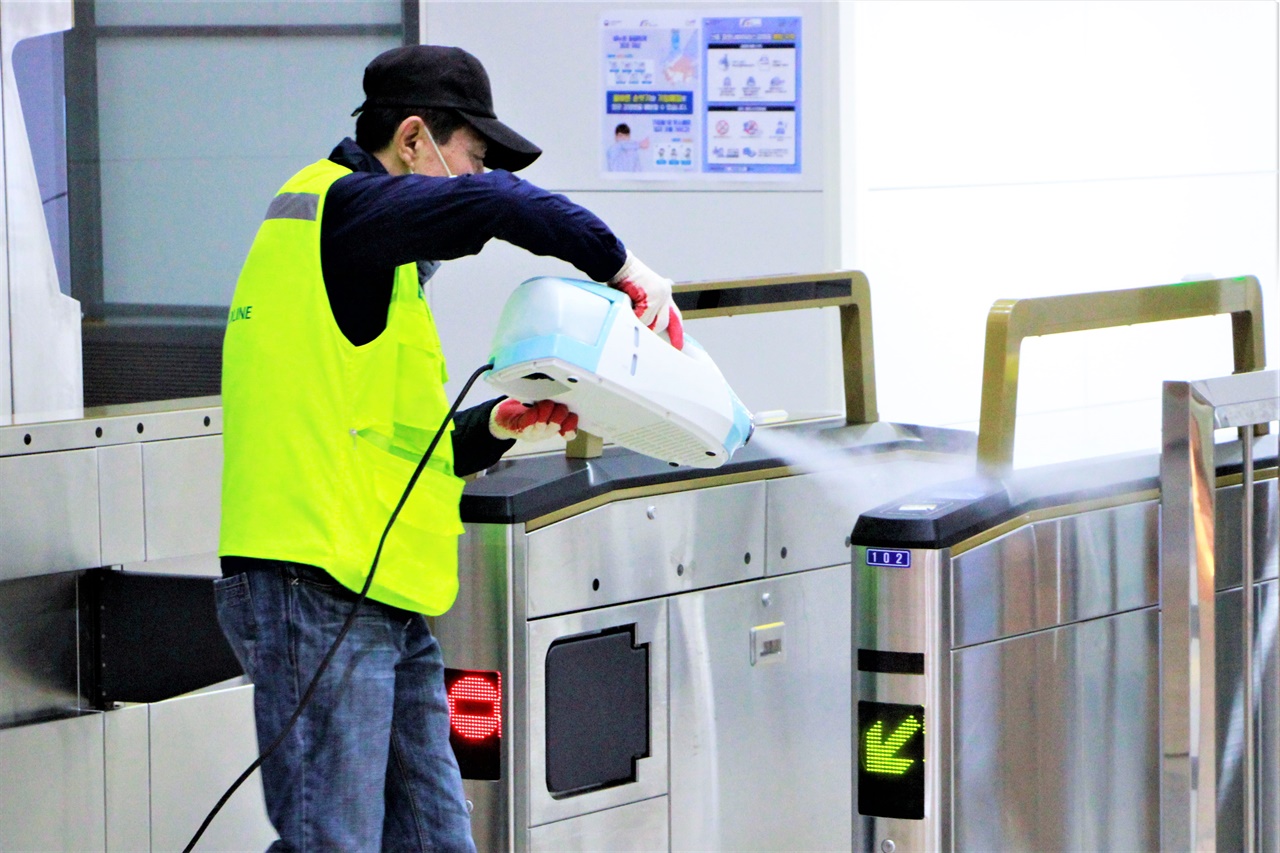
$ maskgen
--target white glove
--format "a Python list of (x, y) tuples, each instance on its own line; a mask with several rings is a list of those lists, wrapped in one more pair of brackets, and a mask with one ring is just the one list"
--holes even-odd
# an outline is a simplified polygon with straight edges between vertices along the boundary
[(679, 314), (672, 297), (673, 281), (655, 273), (628, 250), (625, 263), (616, 275), (609, 281), (609, 285), (624, 292), (630, 297), (637, 317), (648, 327), (656, 332), (662, 332), (669, 326), (672, 313)]

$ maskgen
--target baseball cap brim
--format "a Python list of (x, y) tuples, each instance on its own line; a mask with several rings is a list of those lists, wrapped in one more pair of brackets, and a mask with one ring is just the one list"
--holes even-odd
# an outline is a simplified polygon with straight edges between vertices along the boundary
[(540, 148), (496, 119), (472, 114), (459, 109), (460, 113), (488, 142), (484, 163), (487, 169), (500, 169), (516, 172), (532, 164), (542, 153)]

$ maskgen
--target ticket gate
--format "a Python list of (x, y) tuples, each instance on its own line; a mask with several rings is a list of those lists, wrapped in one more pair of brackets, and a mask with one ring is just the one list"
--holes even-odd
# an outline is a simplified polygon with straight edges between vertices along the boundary
[[(813, 472), (792, 465), (758, 438), (716, 471), (677, 469), (612, 448), (590, 459), (543, 456), (513, 459), (468, 485), (463, 501), (462, 598), (435, 626), (447, 653), (455, 749), (464, 768), (477, 845), (482, 850), (846, 849), (855, 827), (850, 630), (850, 526), (857, 515), (911, 489), (955, 481), (973, 468), (975, 441), (970, 433), (877, 422), (867, 286), (858, 272), (701, 284), (676, 296), (687, 316), (833, 306), (841, 311), (847, 417), (777, 427), (777, 433), (823, 445), (831, 471)], [(252, 755), (251, 685), (238, 682), (172, 697), (211, 678), (178, 666), (174, 681), (154, 696), (126, 691), (117, 663), (135, 659), (149, 692), (157, 670), (130, 649), (160, 646), (153, 633), (120, 644), (157, 611), (140, 604), (136, 571), (215, 574), (221, 411), (213, 399), (138, 406), (65, 423), (0, 427), (0, 505), (11, 522), (0, 529), (1, 663), (0, 755), (19, 770), (0, 783), (0, 846), (16, 849), (177, 848)], [(272, 838), (259, 798), (243, 789), (202, 842), (212, 849), (253, 849)], [(1130, 591), (1081, 582), (1076, 613), (1098, 615), (1099, 598), (1136, 601)], [(1267, 491), (1254, 515), (1275, 514), (1272, 450), (1259, 448)], [(1204, 287), (1179, 288), (1199, 313), (1238, 312), (1230, 298), (1199, 305)], [(1257, 552), (1274, 565), (1274, 524), (1260, 522)], [(869, 666), (901, 666), (900, 648), (864, 646), (883, 655)], [(884, 745), (903, 733), (882, 723), (879, 756), (903, 760)], [(215, 632), (208, 600), (191, 621)], [(1264, 756), (1277, 739), (1272, 727), (1259, 742)], [(1021, 605), (1013, 597), (1004, 606), (1017, 626)], [(29, 786), (31, 772), (57, 784)]]
[[(861, 516), (855, 531), (855, 732), (857, 750), (854, 850), (1160, 849), (1161, 703), (1159, 666), (1164, 616), (1159, 588), (1161, 515), (1157, 458), (1121, 464), (1111, 460), (1076, 470), (1069, 492), (1059, 483), (1060, 469), (1032, 471), (1004, 482), (972, 481), (917, 493)], [(1217, 847), (1243, 850), (1240, 759), (1242, 667), (1236, 639), (1241, 632), (1241, 585), (1240, 508), (1239, 457), (1222, 447), (1217, 462), (1216, 684), (1219, 769)], [(1276, 850), (1280, 795), (1277, 779), (1280, 703), (1275, 655), (1277, 502), (1274, 439), (1256, 450), (1267, 478), (1254, 486), (1254, 543), (1258, 624), (1270, 627), (1272, 640), (1260, 639), (1252, 680), (1262, 686), (1255, 706), (1260, 728), (1261, 849)]]
[[(842, 313), (848, 416), (763, 430), (727, 464), (715, 470), (679, 468), (614, 447), (593, 458), (534, 456), (504, 461), (464, 491), (460, 599), (434, 626), (448, 655), (454, 750), (460, 757), (478, 849), (534, 851), (661, 850), (831, 850), (847, 846), (850, 828), (849, 595), (848, 535), (853, 517), (909, 483), (939, 482), (972, 470), (975, 438), (969, 433), (875, 422), (868, 293), (860, 273), (701, 284), (676, 295), (686, 316), (839, 305)], [(763, 435), (771, 431), (827, 448), (838, 470), (811, 474), (790, 467)]]
[[(1255, 371), (1262, 364), (1260, 299), (1237, 300), (1215, 287), (1216, 310), (1233, 314), (1238, 375), (1204, 383), (1166, 383), (1163, 451), (1013, 472), (1010, 467), (1018, 336), (996, 321), (990, 325), (979, 453), (981, 476), (917, 491), (861, 515), (853, 531), (854, 851), (1074, 849), (1277, 849), (1280, 845), (1280, 679), (1277, 668), (1277, 442), (1254, 427), (1277, 419), (1280, 373)], [(1048, 311), (1058, 332), (1088, 327), (1087, 304), (1072, 301)], [(1239, 427), (1241, 441), (1213, 445), (1214, 427)], [(1119, 317), (1148, 310), (1145, 296), (1118, 310)], [(1016, 318), (1017, 309), (998, 304), (992, 313)]]

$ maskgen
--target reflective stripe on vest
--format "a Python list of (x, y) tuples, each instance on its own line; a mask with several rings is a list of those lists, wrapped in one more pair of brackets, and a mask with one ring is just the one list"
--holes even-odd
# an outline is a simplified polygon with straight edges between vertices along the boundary
[[(361, 590), (384, 527), (418, 461), (447, 412), (445, 363), (430, 311), (422, 297), (414, 263), (397, 268), (386, 328), (373, 342), (354, 347), (339, 330), (331, 312), (321, 270), (319, 238), (327, 188), (350, 171), (327, 160), (309, 166), (290, 179), (271, 203), (238, 279), (227, 325), (223, 357), (224, 459), (220, 554), (297, 562), (322, 567), (350, 590)], [(381, 555), (369, 598), (405, 609), (435, 615), (449, 609), (457, 593), (457, 537), (462, 531), (458, 508), (463, 482), (452, 474), (452, 442), (446, 432), (392, 528)]]

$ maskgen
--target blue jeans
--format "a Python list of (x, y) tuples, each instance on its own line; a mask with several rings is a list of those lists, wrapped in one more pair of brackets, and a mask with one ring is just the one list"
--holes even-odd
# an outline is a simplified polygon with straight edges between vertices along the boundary
[[(367, 600), (291, 734), (261, 766), (267, 812), (280, 838), (270, 849), (274, 851), (475, 851), (458, 766), (449, 741), (449, 721), (440, 649), (423, 616)], [(357, 597), (316, 568), (286, 562), (254, 561), (258, 567), (215, 582), (219, 623), (255, 689), (255, 716), (260, 750), (273, 743), (294, 711)]]

